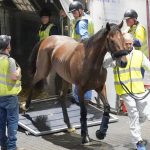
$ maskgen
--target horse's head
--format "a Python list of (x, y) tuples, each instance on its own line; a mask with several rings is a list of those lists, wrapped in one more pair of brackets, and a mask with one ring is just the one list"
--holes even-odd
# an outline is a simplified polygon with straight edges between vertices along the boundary
[(125, 49), (124, 39), (120, 29), (121, 29), (121, 28), (123, 24), (123, 21), (120, 25), (112, 24), (107, 23), (106, 26), (106, 28), (109, 32), (107, 36), (106, 47), (107, 51), (110, 52), (113, 59), (117, 61), (116, 62), (118, 66), (123, 68), (126, 67), (127, 63), (127, 59), (126, 56), (129, 52), (130, 51), (126, 50)]

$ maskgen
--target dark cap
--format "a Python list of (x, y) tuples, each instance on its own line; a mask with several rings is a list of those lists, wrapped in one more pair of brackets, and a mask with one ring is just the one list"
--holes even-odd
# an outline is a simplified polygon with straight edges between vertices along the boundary
[(42, 10), (41, 10), (39, 15), (41, 16), (39, 17), (46, 16), (50, 17), (51, 15), (51, 13), (49, 9), (47, 8), (42, 8)]

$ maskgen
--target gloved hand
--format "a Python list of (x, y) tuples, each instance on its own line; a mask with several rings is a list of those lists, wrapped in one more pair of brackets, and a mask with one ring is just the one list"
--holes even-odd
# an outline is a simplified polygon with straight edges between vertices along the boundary
[(141, 47), (141, 43), (138, 39), (134, 39), (133, 42), (133, 46), (136, 47), (140, 48)]

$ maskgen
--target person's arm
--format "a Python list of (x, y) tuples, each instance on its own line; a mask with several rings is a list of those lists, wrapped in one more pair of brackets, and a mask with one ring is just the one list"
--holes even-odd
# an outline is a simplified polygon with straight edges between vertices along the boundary
[(37, 37), (36, 35), (36, 41), (40, 41), (39, 30), (40, 32), (41, 26), (37, 28), (36, 33)]
[(135, 35), (135, 44), (138, 44), (139, 46), (139, 42), (141, 46), (142, 45), (145, 39), (145, 33), (146, 35), (145, 30), (145, 28), (144, 27), (140, 25), (140, 26), (137, 27)]
[(81, 35), (80, 36), (81, 41), (82, 40), (88, 38), (89, 38), (88, 31), (88, 20), (81, 20), (77, 23), (76, 28), (76, 30), (75, 30), (77, 34)]
[(113, 60), (111, 55), (109, 55), (111, 54), (107, 52), (104, 58), (103, 65), (104, 68), (113, 67), (117, 66), (116, 65), (116, 61)]
[(52, 35), (60, 35), (60, 33), (57, 26), (55, 26), (55, 25), (51, 27), (49, 34), (49, 36)]
[(143, 58), (142, 65), (143, 68), (150, 73), (150, 62), (148, 58), (143, 54)]
[(17, 67), (14, 59), (13, 58), (9, 58), (9, 72), (10, 74), (9, 75), (10, 79), (16, 81), (16, 80), (20, 80), (21, 76), (21, 68), (19, 66)]

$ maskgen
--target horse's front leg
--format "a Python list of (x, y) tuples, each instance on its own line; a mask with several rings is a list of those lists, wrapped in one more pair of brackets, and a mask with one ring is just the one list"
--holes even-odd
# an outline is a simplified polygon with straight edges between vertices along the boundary
[(75, 128), (73, 128), (70, 122), (70, 121), (67, 110), (66, 103), (67, 94), (69, 86), (69, 82), (68, 84), (67, 82), (63, 80), (62, 83), (62, 88), (60, 92), (60, 100), (63, 114), (64, 120), (64, 121), (67, 125), (68, 129), (68, 132), (72, 132), (75, 131)]
[(80, 117), (81, 129), (82, 143), (83, 144), (85, 144), (90, 142), (90, 139), (88, 134), (87, 121), (87, 110), (86, 105), (84, 101), (84, 92), (80, 89), (78, 89), (78, 93), (80, 105), (80, 113), (81, 119)]
[(104, 111), (101, 124), (100, 129), (96, 131), (96, 136), (97, 138), (102, 140), (103, 139), (105, 138), (108, 127), (108, 125), (110, 117), (109, 115), (110, 111), (110, 106), (107, 99), (106, 94), (106, 86), (104, 85), (103, 89), (99, 95), (99, 96), (103, 103), (104, 107)]

